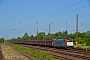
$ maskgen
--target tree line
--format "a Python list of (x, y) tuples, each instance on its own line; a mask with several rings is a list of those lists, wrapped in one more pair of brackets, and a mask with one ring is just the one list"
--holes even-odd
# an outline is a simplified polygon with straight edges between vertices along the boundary
[(82, 32), (78, 32), (78, 40), (76, 40), (76, 33), (71, 33), (69, 34), (67, 30), (66, 31), (60, 32), (61, 31), (54, 33), (56, 34), (52, 34), (48, 33), (49, 34), (45, 35), (45, 32), (40, 32), (36, 35), (38, 36), (31, 35), (30, 37), (28, 34), (29, 33), (25, 33), (23, 37), (12, 38), (11, 40), (52, 40), (60, 38), (63, 38), (72, 39), (74, 43), (77, 42), (80, 44), (88, 46), (90, 46), (90, 31), (84, 32), (80, 33)]

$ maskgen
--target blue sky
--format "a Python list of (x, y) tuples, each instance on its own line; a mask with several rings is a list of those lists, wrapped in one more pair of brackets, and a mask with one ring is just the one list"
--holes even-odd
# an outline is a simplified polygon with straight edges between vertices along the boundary
[[(69, 33), (75, 33), (76, 27), (76, 14), (78, 14), (79, 22), (78, 27), (79, 25), (78, 31), (81, 32), (87, 32), (85, 31), (90, 30), (90, 0), (0, 0), (0, 37), (3, 37), (7, 39), (19, 37), (19, 36), (22, 37), (26, 31), (27, 32), (29, 36), (30, 35), (30, 31), (32, 35), (36, 35), (36, 30), (38, 27), (38, 31), (41, 32), (45, 32), (47, 34), (49, 31), (49, 23), (51, 27), (51, 33), (55, 33), (59, 31), (64, 32), (62, 31), (68, 30)], [(20, 23), (21, 21), (21, 25)], [(37, 21), (37, 25), (36, 23)], [(67, 22), (67, 26), (66, 24)], [(82, 22), (82, 26), (81, 24)], [(17, 30), (14, 30), (15, 29)]]

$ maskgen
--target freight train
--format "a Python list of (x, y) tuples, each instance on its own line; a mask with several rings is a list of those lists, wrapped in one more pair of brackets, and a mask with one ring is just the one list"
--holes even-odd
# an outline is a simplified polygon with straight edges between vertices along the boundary
[(25, 44), (35, 45), (44, 46), (54, 47), (61, 48), (70, 49), (74, 47), (73, 42), (71, 39), (58, 39), (54, 40), (25, 40), (13, 41), (9, 41), (12, 43)]

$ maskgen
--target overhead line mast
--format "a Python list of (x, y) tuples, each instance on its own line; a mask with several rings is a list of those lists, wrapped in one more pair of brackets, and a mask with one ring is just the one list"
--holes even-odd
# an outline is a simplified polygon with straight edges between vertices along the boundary
[[(38, 28), (37, 26), (37, 33), (36, 31), (37, 37), (36, 41), (37, 39), (38, 41)], [(38, 22), (37, 21), (36, 24), (38, 27)]]
[(78, 43), (78, 14), (76, 14), (76, 40)]

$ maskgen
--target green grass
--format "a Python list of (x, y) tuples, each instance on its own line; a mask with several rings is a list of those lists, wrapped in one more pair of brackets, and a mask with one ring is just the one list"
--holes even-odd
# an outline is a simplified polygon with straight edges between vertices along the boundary
[(86, 48), (90, 49), (90, 46), (85, 46), (85, 44), (78, 44), (74, 46), (77, 48)]
[[(46, 52), (39, 52), (35, 50), (30, 50), (30, 49), (25, 47), (19, 46), (12, 44), (10, 46), (18, 51), (23, 52), (23, 54), (27, 54), (27, 53), (30, 54), (35, 55), (33, 56), (41, 57), (47, 60), (55, 60), (57, 59), (53, 58), (53, 56)], [(29, 56), (30, 55), (28, 55), (28, 56)]]

